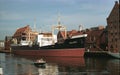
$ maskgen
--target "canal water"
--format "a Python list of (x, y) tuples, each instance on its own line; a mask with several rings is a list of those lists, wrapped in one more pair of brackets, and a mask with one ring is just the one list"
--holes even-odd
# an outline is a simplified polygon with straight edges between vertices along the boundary
[[(78, 58), (68, 57), (36, 57), (32, 56), (34, 57), (26, 56), (18, 56), (11, 54), (0, 53), (0, 68), (2, 68), (3, 74), (4, 75), (120, 75), (120, 61), (119, 59), (107, 58), (103, 57), (105, 58), (90, 57), (88, 58), (89, 57), (82, 58), (76, 57)], [(41, 58), (46, 61), (46, 64), (44, 66), (38, 67), (35, 66), (34, 63), (36, 60), (41, 59)]]

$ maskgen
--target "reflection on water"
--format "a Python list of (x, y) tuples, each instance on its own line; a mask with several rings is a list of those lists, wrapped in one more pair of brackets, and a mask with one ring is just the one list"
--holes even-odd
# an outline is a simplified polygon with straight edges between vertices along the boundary
[(13, 55), (8, 54), (0, 53), (0, 64), (3, 69), (3, 74), (6, 75), (27, 75), (36, 74), (37, 75), (38, 73), (37, 68), (35, 68), (35, 67), (31, 65), (31, 61), (24, 58), (19, 58)]
[(47, 61), (46, 68), (45, 69), (39, 68), (39, 73), (43, 73), (39, 75), (70, 75), (70, 74), (71, 73), (72, 73), (71, 75), (74, 75), (72, 74), (74, 73), (80, 72), (84, 71), (85, 65), (84, 58), (77, 58), (63, 57), (46, 57), (45, 59), (45, 57), (43, 58)]
[[(120, 60), (118, 59), (99, 58), (81, 58), (77, 57), (79, 58), (65, 57), (22, 57), (9, 54), (0, 53), (0, 65), (3, 69), (4, 75), (119, 75), (120, 73)], [(36, 59), (40, 59), (42, 58), (46, 61), (45, 68), (41, 67), (39, 67), (39, 68), (34, 65), (34, 61), (38, 60)]]
[(120, 75), (120, 60), (114, 59), (113, 60), (109, 60), (107, 66), (107, 67), (109, 71), (110, 73), (111, 71), (111, 75)]
[(51, 64), (46, 64), (46, 67), (44, 68), (38, 68), (39, 75), (58, 75), (58, 71), (59, 73), (58, 69), (58, 65), (57, 64), (49, 63)]

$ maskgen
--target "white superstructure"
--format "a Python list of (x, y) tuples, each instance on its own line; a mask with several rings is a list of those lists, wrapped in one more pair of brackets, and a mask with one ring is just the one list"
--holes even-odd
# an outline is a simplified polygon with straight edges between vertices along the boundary
[(37, 41), (40, 47), (44, 46), (51, 45), (55, 44), (57, 41), (57, 35), (52, 35), (52, 33), (40, 33), (37, 38)]
[(87, 34), (80, 34), (82, 35), (78, 35), (72, 36), (72, 39), (77, 38), (83, 37), (87, 37)]

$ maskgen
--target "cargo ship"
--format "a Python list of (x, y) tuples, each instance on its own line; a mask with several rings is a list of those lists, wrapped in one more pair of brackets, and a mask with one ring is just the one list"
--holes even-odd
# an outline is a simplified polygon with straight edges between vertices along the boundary
[(58, 56), (73, 57), (82, 57), (84, 56), (85, 48), (85, 40), (87, 36), (87, 34), (71, 35), (73, 36), (69, 37), (67, 35), (66, 28), (58, 23), (58, 25), (57, 26), (53, 26), (52, 29), (59, 29), (59, 32), (63, 30), (65, 31), (63, 31), (65, 35), (63, 36), (65, 36), (64, 41), (60, 42), (56, 40), (61, 40), (61, 38), (57, 39), (57, 37), (55, 34), (54, 36), (54, 30), (52, 30), (53, 32), (49, 33), (39, 33), (37, 36), (36, 41), (35, 41), (32, 43), (29, 42), (31, 41), (27, 42), (29, 41), (25, 41), (25, 37), (24, 40), (22, 40), (20, 44), (11, 44), (11, 49), (14, 54), (20, 55), (37, 56)]

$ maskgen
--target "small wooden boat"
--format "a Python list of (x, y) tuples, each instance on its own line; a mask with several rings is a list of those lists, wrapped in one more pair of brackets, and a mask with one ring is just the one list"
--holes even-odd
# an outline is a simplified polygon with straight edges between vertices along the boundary
[(45, 68), (46, 61), (42, 60), (44, 59), (40, 59), (35, 62), (34, 63), (35, 66), (41, 68)]

